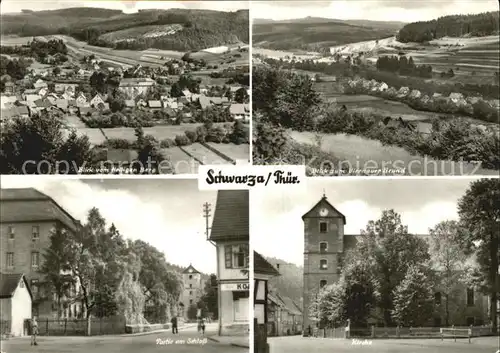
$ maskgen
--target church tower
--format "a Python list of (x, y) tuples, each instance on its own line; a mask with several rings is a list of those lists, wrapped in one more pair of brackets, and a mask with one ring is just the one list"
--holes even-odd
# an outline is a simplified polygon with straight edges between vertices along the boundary
[(309, 326), (312, 331), (317, 323), (309, 317), (309, 307), (312, 300), (317, 294), (320, 288), (326, 285), (332, 284), (338, 280), (340, 272), (342, 255), (344, 251), (344, 226), (346, 223), (345, 216), (333, 207), (327, 200), (325, 194), (311, 210), (302, 216), (304, 227), (304, 249), (303, 324), (304, 336), (309, 332)]

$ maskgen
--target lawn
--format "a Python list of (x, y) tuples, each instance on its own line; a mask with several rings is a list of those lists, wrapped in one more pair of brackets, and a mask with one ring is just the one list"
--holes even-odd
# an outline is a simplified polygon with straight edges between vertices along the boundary
[[(428, 157), (414, 156), (404, 149), (400, 147), (392, 146), (384, 146), (380, 141), (367, 139), (359, 136), (342, 134), (327, 134), (323, 136), (321, 147), (323, 151), (332, 153), (341, 160), (356, 169), (365, 169), (369, 168), (380, 169), (389, 168), (401, 170), (402, 168), (406, 168), (406, 175), (415, 176), (425, 175), (430, 176), (468, 175), (472, 174), (498, 175), (498, 171), (491, 170), (480, 168), (476, 170), (475, 165), (468, 163), (461, 164), (448, 161), (439, 161)], [(308, 132), (301, 132), (291, 131), (290, 136), (296, 141), (300, 143), (315, 144), (315, 134)]]
[(236, 161), (239, 160), (250, 160), (250, 148), (249, 144), (243, 144), (239, 145), (231, 144), (220, 144), (212, 142), (208, 142), (207, 144), (214, 148), (223, 154)]
[(230, 164), (230, 162), (224, 159), (218, 155), (214, 152), (208, 149), (199, 143), (196, 143), (191, 145), (182, 147), (185, 150), (204, 165), (209, 165), (214, 164), (212, 165)]
[[(29, 36), (30, 37), (21, 37), (12, 35), (9, 35), (5, 36), (1, 36), (0, 39), (0, 44), (3, 46), (16, 46), (25, 45), (29, 42), (33, 40), (33, 37)], [(41, 41), (45, 41), (48, 40), (44, 37), (36, 37), (36, 39)]]

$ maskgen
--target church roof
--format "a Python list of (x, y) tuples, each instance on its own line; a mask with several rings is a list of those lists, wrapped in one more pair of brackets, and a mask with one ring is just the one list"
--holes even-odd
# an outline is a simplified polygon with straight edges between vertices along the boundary
[(181, 273), (201, 273), (197, 270), (196, 270), (191, 264)]
[(303, 219), (307, 217), (318, 217), (314, 215), (312, 215), (313, 211), (314, 210), (321, 204), (323, 204), (329, 207), (335, 212), (342, 217), (344, 225), (346, 224), (346, 217), (339, 211), (329, 202), (328, 202), (327, 198), (324, 194), (323, 197), (307, 212), (302, 216), (302, 220)]

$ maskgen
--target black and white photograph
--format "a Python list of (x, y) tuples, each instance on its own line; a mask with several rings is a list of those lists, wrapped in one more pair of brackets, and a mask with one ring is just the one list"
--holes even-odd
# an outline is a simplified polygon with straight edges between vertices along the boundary
[(200, 164), (248, 164), (250, 160), (249, 129), (250, 116), (249, 103), (250, 86), (249, 69), (249, 1), (48, 1), (6, 0), (1, 2), (0, 70), (1, 94), (1, 174), (196, 174)]
[(500, 184), (498, 178), (408, 179), (310, 178), (304, 190), (252, 192), (251, 212), (251, 244), (257, 253), (254, 257), (255, 305), (255, 352), (283, 353), (302, 352), (367, 352), (388, 353), (467, 352), (488, 353), (500, 350), (500, 338), (498, 334), (500, 278), (499, 257)]
[(3, 176), (1, 192), (1, 260), (0, 265), (1, 351), (9, 353), (36, 352), (249, 352), (249, 269), (248, 265), (249, 231), (249, 191), (198, 191), (197, 180), (172, 179), (168, 180), (94, 179), (57, 179), (38, 176)]
[(254, 164), (305, 164), (309, 175), (317, 176), (362, 175), (419, 176), (498, 175), (500, 164), (498, 156), (499, 142), (499, 1), (484, 0), (472, 1), (389, 1), (381, 0), (359, 1), (253, 1), (251, 5), (252, 29), (252, 101), (254, 142), (252, 151)]

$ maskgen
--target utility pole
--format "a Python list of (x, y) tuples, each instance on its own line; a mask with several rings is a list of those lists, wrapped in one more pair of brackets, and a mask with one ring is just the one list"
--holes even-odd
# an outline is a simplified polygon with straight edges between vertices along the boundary
[(211, 204), (207, 202), (206, 201), (203, 205), (203, 216), (205, 219), (205, 226), (206, 230), (205, 232), (206, 236), (206, 240), (209, 240), (210, 230), (209, 220), (211, 216)]

